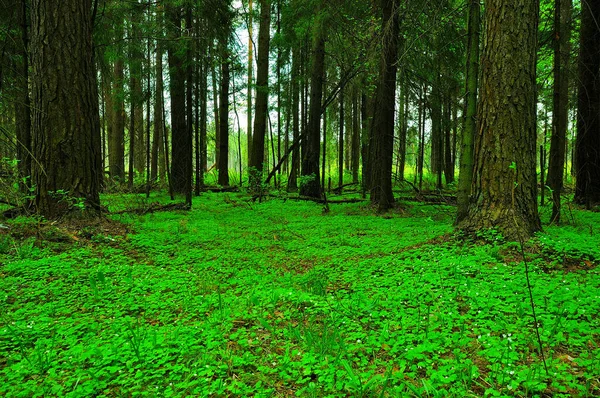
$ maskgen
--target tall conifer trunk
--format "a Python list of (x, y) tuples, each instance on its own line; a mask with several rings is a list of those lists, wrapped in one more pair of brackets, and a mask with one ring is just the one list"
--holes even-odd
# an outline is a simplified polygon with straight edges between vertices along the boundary
[(381, 0), (381, 7), (383, 15), (382, 23), (383, 41), (383, 49), (380, 61), (380, 73), (377, 90), (376, 103), (371, 128), (371, 134), (373, 141), (370, 150), (371, 173), (372, 177), (370, 191), (372, 203), (378, 206), (379, 211), (384, 211), (392, 207), (394, 203), (394, 197), (392, 191), (392, 174), (394, 139), (394, 123), (396, 82), (399, 33), (399, 0)]
[(537, 1), (507, 0), (489, 0), (486, 4), (486, 30), (482, 58), (482, 78), (478, 108), (478, 132), (475, 137), (473, 184), (473, 198), (469, 204), (467, 217), (458, 225), (463, 229), (472, 232), (484, 228), (495, 228), (508, 238), (517, 240), (526, 239), (541, 228), (537, 205), (536, 154), (536, 64), (538, 5)]
[(70, 213), (80, 214), (79, 210), (67, 197), (82, 201), (88, 214), (97, 214), (101, 208), (99, 194), (101, 169), (100, 124), (95, 64), (93, 60), (91, 0), (64, 0), (60, 1), (32, 0), (31, 5), (32, 32), (31, 43), (32, 77), (32, 122), (34, 164), (33, 177), (36, 188), (36, 204), (38, 212), (48, 218), (54, 218)]

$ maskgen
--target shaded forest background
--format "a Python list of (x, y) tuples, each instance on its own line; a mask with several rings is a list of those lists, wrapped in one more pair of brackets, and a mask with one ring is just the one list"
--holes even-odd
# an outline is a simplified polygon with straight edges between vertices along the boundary
[[(1, 15), (0, 103), (3, 202), (55, 217), (75, 209), (102, 211), (98, 192), (168, 189), (172, 197), (183, 194), (189, 207), (192, 195), (207, 189), (246, 188), (257, 199), (272, 188), (299, 192), (301, 196), (322, 200), (327, 193), (358, 189), (383, 212), (394, 205), (393, 189), (407, 185), (417, 193), (457, 191), (457, 225), (466, 230), (495, 226), (508, 236), (527, 236), (541, 228), (536, 201), (553, 201), (552, 222), (560, 222), (561, 193), (575, 194), (575, 201), (590, 208), (600, 199), (599, 125), (597, 81), (599, 73), (598, 28), (592, 24), (599, 11), (594, 5), (566, 0), (533, 2), (518, 13), (494, 13), (513, 6), (491, 0), (482, 5), (477, 1), (447, 0), (434, 2), (383, 0), (378, 2), (305, 0), (183, 1), (85, 1), (74, 7), (24, 0), (17, 2), (2, 1)], [(517, 26), (515, 33), (502, 26)], [(500, 215), (489, 209), (504, 208)]]

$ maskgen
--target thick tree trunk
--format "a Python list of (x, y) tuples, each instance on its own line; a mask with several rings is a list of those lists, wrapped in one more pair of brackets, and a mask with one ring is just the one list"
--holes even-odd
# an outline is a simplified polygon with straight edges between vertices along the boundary
[(392, 174), (394, 139), (394, 122), (396, 82), (399, 36), (399, 15), (398, 10), (399, 0), (381, 0), (381, 8), (383, 12), (382, 26), (383, 38), (383, 49), (380, 61), (380, 74), (377, 91), (375, 111), (371, 127), (373, 141), (370, 149), (371, 173), (372, 177), (370, 193), (372, 203), (377, 205), (379, 211), (386, 211), (394, 205), (394, 198), (392, 190)]
[(477, 97), (479, 65), (479, 41), (481, 23), (480, 18), (480, 0), (469, 0), (469, 12), (467, 54), (465, 107), (464, 116), (464, 126), (461, 145), (461, 155), (459, 169), (459, 179), (457, 189), (457, 210), (456, 223), (458, 224), (466, 218), (470, 199), (473, 173), (474, 157), (474, 139), (476, 131)]
[(191, 177), (191, 159), (189, 149), (191, 142), (189, 135), (186, 118), (186, 100), (185, 81), (186, 77), (184, 65), (184, 58), (176, 43), (181, 43), (181, 23), (182, 11), (181, 7), (169, 6), (167, 9), (167, 18), (170, 29), (169, 35), (172, 42), (168, 50), (169, 72), (170, 79), (171, 121), (171, 166), (170, 173), (173, 192), (183, 194), (187, 193), (188, 184), (187, 180)]
[(564, 168), (566, 148), (566, 138), (568, 122), (568, 99), (569, 93), (568, 66), (570, 55), (570, 29), (572, 4), (572, 0), (555, 0), (555, 11), (554, 60), (554, 84), (552, 130), (550, 149), (548, 173), (548, 185), (552, 192), (553, 208), (550, 223), (560, 223), (561, 194), (563, 187)]
[(582, 10), (580, 40), (579, 71), (577, 134), (575, 154), (576, 174), (575, 202), (589, 206), (600, 201), (600, 30), (597, 25), (600, 20), (600, 1), (587, 1), (582, 3)]
[(314, 29), (313, 35), (313, 49), (311, 81), (310, 104), (308, 130), (306, 135), (305, 152), (302, 164), (302, 176), (307, 177), (306, 182), (300, 186), (300, 194), (307, 197), (320, 198), (321, 192), (319, 163), (320, 153), (320, 129), (321, 109), (323, 85), (325, 69), (325, 52), (326, 30), (323, 21), (319, 21)]
[(269, 61), (270, 33), (270, 21), (271, 17), (269, 0), (260, 0), (260, 19), (257, 61), (257, 73), (255, 103), (255, 114), (250, 161), (249, 168), (250, 187), (255, 190), (262, 184), (262, 175), (265, 150), (265, 138), (267, 126), (268, 106), (268, 96), (269, 90), (268, 83)]
[(464, 230), (473, 232), (483, 228), (495, 228), (508, 238), (518, 240), (526, 239), (541, 228), (537, 205), (536, 154), (536, 64), (538, 3), (518, 0), (489, 0), (486, 6), (486, 32), (482, 60), (482, 78), (479, 102), (478, 133), (475, 137), (473, 199), (469, 205), (467, 217), (458, 225)]
[(100, 125), (95, 65), (93, 61), (91, 0), (65, 0), (61, 1), (31, 0), (32, 31), (31, 44), (33, 109), (33, 141), (34, 155), (33, 178), (36, 188), (36, 204), (38, 212), (47, 218), (55, 218), (80, 209), (84, 204), (87, 214), (96, 214), (100, 208), (99, 188), (101, 179), (100, 138)]

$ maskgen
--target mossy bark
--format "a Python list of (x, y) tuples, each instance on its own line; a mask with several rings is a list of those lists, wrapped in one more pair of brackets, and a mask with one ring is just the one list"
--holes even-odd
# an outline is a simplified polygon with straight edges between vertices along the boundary
[(521, 0), (489, 0), (486, 5), (486, 33), (484, 41), (482, 59), (482, 77), (478, 107), (478, 131), (475, 136), (474, 163), (472, 190), (473, 194), (469, 204), (467, 217), (458, 225), (461, 229), (472, 232), (484, 228), (496, 228), (508, 238), (517, 240), (526, 239), (541, 228), (537, 207), (536, 156), (536, 65), (538, 6), (537, 2)]

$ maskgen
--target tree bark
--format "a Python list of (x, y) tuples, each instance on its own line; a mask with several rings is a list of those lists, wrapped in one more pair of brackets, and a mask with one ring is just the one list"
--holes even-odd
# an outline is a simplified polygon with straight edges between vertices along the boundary
[[(18, 17), (21, 30), (21, 43), (19, 43), (20, 56), (20, 75), (17, 79), (18, 91), (19, 99), (15, 102), (17, 150), (17, 157), (20, 161), (18, 166), (20, 175), (22, 181), (31, 177), (31, 168), (32, 164), (31, 153), (32, 148), (31, 123), (31, 114), (29, 88), (29, 31), (27, 17), (27, 0), (21, 0), (18, 5)], [(23, 192), (27, 192), (31, 182), (30, 180), (25, 183), (20, 184), (20, 188)]]
[(250, 186), (253, 189), (257, 189), (262, 182), (262, 175), (265, 150), (265, 138), (267, 126), (268, 102), (269, 89), (268, 84), (269, 60), (270, 34), (270, 22), (271, 16), (269, 0), (260, 0), (260, 19), (257, 60), (257, 72), (255, 102), (255, 114), (249, 170)]
[(112, 84), (113, 87), (111, 96), (113, 108), (113, 116), (112, 120), (113, 124), (111, 134), (109, 138), (109, 173), (112, 178), (120, 183), (124, 183), (125, 177), (124, 142), (125, 116), (123, 86), (124, 72), (123, 70), (124, 66), (122, 59), (117, 59), (114, 64), (113, 72), (114, 74)]
[(220, 107), (219, 112), (220, 121), (219, 124), (219, 141), (218, 184), (222, 186), (229, 186), (229, 171), (228, 167), (229, 157), (229, 97), (230, 75), (230, 63), (228, 45), (228, 39), (223, 37), (221, 45), (221, 53), (222, 57), (221, 70), (221, 82), (219, 103)]
[(373, 138), (372, 147), (370, 152), (371, 170), (372, 175), (370, 192), (371, 196), (371, 203), (376, 204), (380, 212), (390, 209), (394, 203), (394, 197), (392, 191), (392, 174), (394, 139), (394, 122), (397, 64), (399, 37), (399, 15), (398, 10), (399, 0), (381, 0), (381, 7), (383, 14), (382, 24), (383, 40), (383, 49), (380, 61), (380, 74), (378, 83), (375, 112), (371, 127), (371, 134)]
[[(164, 132), (163, 129), (164, 124), (163, 119), (162, 99), (164, 87), (163, 82), (163, 47), (160, 37), (157, 41), (155, 63), (155, 91), (154, 114), (154, 124), (151, 161), (151, 181), (156, 182), (159, 176), (159, 164), (161, 169), (163, 169), (164, 160), (160, 161), (164, 156), (164, 152), (163, 137)], [(156, 18), (158, 19), (157, 23), (160, 23), (160, 18)]]
[[(300, 135), (300, 122), (299, 118), (300, 106), (300, 87), (298, 80), (300, 77), (299, 68), (300, 64), (299, 60), (300, 56), (298, 49), (293, 49), (292, 56), (292, 74), (291, 79), (292, 103), (291, 107), (292, 119), (293, 142), (298, 142)], [(292, 160), (290, 174), (288, 180), (288, 191), (295, 191), (298, 189), (297, 182), (297, 178), (300, 166), (300, 152), (299, 147), (297, 144), (292, 151)]]
[(575, 201), (580, 204), (584, 204), (589, 207), (593, 204), (600, 202), (600, 30), (597, 25), (600, 20), (600, 3), (596, 1), (584, 1), (582, 6), (581, 29), (580, 33), (579, 78), (577, 132), (575, 155), (576, 176)]
[(80, 209), (83, 203), (87, 215), (96, 215), (100, 209), (99, 191), (101, 170), (100, 125), (95, 65), (93, 60), (91, 0), (66, 0), (60, 1), (32, 0), (31, 5), (32, 30), (31, 45), (33, 106), (32, 117), (33, 123), (32, 128), (34, 155), (33, 178), (36, 188), (36, 205), (39, 213), (48, 218), (55, 218)]
[(571, 0), (555, 0), (555, 9), (554, 62), (554, 83), (552, 129), (547, 182), (552, 192), (553, 208), (550, 223), (560, 223), (561, 196), (563, 185), (564, 168), (566, 148), (566, 138), (568, 122), (568, 99), (569, 93), (568, 66), (570, 55), (570, 28), (572, 4)]
[(192, 177), (190, 175), (191, 167), (191, 159), (189, 151), (189, 146), (191, 145), (186, 118), (186, 92), (185, 87), (186, 77), (184, 65), (184, 58), (179, 49), (177, 43), (181, 44), (181, 34), (182, 22), (181, 24), (182, 11), (181, 7), (171, 6), (166, 7), (168, 24), (170, 26), (169, 37), (172, 41), (168, 49), (169, 73), (170, 78), (171, 122), (171, 165), (170, 174), (173, 193), (186, 194), (188, 186), (187, 180)]
[(303, 157), (302, 168), (302, 176), (307, 178), (305, 182), (300, 187), (300, 194), (307, 197), (320, 198), (321, 192), (319, 163), (320, 153), (320, 129), (321, 109), (323, 85), (325, 69), (325, 53), (326, 31), (323, 20), (317, 21), (313, 33), (313, 49), (311, 79), (310, 106), (308, 120), (308, 125), (305, 146), (305, 153)]
[(459, 179), (457, 189), (457, 209), (456, 224), (462, 222), (467, 216), (470, 199), (473, 174), (474, 157), (474, 139), (476, 131), (477, 97), (479, 65), (479, 40), (481, 24), (480, 17), (480, 0), (469, 0), (469, 12), (467, 44), (466, 87), (464, 118), (464, 126), (461, 144), (461, 155), (459, 169)]
[(541, 229), (537, 206), (536, 157), (536, 66), (538, 3), (519, 0), (489, 0), (486, 4), (486, 31), (482, 59), (482, 78), (478, 110), (479, 115), (478, 132), (475, 138), (473, 185), (473, 199), (469, 205), (467, 217), (458, 225), (462, 229), (471, 233), (484, 228), (495, 228), (509, 239), (522, 240), (529, 238), (533, 233)]

